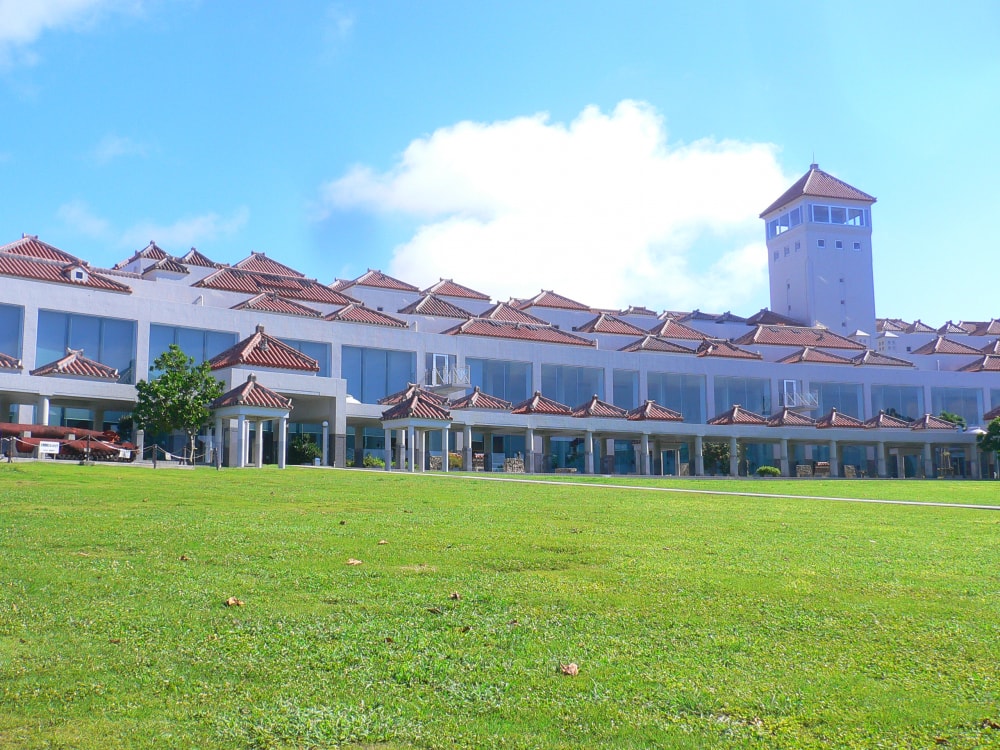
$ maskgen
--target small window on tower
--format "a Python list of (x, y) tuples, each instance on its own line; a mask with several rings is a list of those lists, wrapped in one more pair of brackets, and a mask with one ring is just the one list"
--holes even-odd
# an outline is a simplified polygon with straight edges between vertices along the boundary
[(796, 251), (800, 250), (801, 244), (801, 242), (796, 240), (794, 248)]
[(853, 243), (853, 248), (856, 252), (861, 250), (861, 243), (857, 241)]
[(818, 239), (817, 242), (817, 247), (820, 248), (825, 248), (825, 239)]
[(777, 261), (779, 257), (779, 253), (776, 249), (774, 252), (773, 250), (773, 260), (776, 261)]
[(787, 246), (785, 246), (784, 249), (784, 256), (786, 256), (787, 257), (790, 253), (790, 248)]
[(835, 248), (838, 249), (843, 249), (843, 242), (839, 240), (835, 240)]

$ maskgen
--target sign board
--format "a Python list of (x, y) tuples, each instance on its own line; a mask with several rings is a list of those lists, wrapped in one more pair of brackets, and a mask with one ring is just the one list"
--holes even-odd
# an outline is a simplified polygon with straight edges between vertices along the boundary
[(60, 443), (57, 441), (39, 441), (38, 448), (39, 455), (49, 454), (54, 455), (59, 453), (60, 449)]

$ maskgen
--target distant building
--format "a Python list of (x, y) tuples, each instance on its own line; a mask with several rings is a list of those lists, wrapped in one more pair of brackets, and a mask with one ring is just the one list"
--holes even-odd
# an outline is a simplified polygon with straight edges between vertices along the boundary
[[(769, 463), (784, 473), (888, 476), (979, 475), (992, 470), (976, 452), (974, 429), (1000, 410), (1000, 320), (948, 322), (940, 327), (876, 316), (872, 270), (872, 197), (814, 166), (761, 214), (766, 226), (771, 307), (750, 316), (684, 311), (656, 312), (642, 306), (605, 311), (545, 289), (530, 299), (499, 301), (448, 278), (424, 289), (372, 269), (356, 279), (321, 283), (259, 252), (229, 266), (194, 250), (176, 256), (152, 242), (110, 270), (100, 268), (27, 234), (0, 249), (0, 421), (104, 429), (118, 427), (134, 405), (136, 378), (148, 377), (150, 365), (173, 342), (198, 361), (208, 360), (230, 393), (218, 404), (217, 423), (199, 439), (204, 461), (217, 448), (225, 464), (276, 463), (284, 442), (273, 431), (312, 434), (324, 447), (324, 464), (361, 465), (365, 456), (387, 459), (393, 468), (447, 468), (443, 445), (468, 469), (660, 474), (744, 473)], [(727, 443), (731, 458), (723, 467), (705, 460), (705, 443)], [(936, 417), (943, 412), (959, 415), (970, 429), (962, 431)], [(180, 448), (170, 436), (159, 436), (165, 450)]]

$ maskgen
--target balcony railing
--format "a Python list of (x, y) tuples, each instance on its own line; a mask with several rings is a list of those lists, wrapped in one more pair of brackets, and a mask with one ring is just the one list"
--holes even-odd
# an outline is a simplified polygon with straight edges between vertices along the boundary
[(782, 395), (782, 406), (790, 408), (805, 408), (814, 409), (819, 407), (818, 392), (795, 392), (784, 392)]
[(461, 367), (453, 366), (448, 367), (432, 369), (424, 371), (423, 380), (423, 384), (431, 387), (440, 386), (466, 386), (470, 385), (470, 367)]

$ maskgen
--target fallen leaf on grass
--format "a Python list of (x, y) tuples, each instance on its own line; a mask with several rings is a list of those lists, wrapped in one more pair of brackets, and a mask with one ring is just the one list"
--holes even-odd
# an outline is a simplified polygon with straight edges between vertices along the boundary
[(560, 665), (560, 670), (563, 675), (572, 676), (577, 676), (579, 672), (579, 668), (577, 664), (572, 662), (564, 665)]
[(947, 745), (948, 743), (947, 739), (939, 736), (934, 739), (936, 745)]
[(225, 602), (226, 607), (240, 606), (244, 606), (245, 602), (241, 600), (234, 596), (230, 596)]
[(997, 722), (989, 718), (984, 718), (980, 724), (982, 728), (996, 729), (1000, 729), (1000, 723)]
[(384, 642), (388, 644), (392, 644), (395, 643), (394, 639), (391, 637), (385, 637)]
[(379, 540), (377, 544), (380, 545), (387, 545), (388, 543), (388, 541), (384, 539), (380, 540)]
[(110, 640), (109, 638), (109, 643), (116, 644), (120, 644), (122, 639), (118, 638), (111, 638)]
[(354, 566), (363, 564), (361, 560), (356, 559), (352, 558), (349, 558), (345, 564)]
[(346, 521), (345, 520), (341, 520), (340, 522), (339, 520), (339, 525), (346, 525)]
[(438, 615), (444, 614), (442, 610), (436, 607), (431, 607), (426, 610), (427, 612)]
[(179, 558), (180, 561), (188, 561), (191, 559), (186, 555), (182, 554)]
[(508, 625), (517, 627), (520, 623), (516, 618), (511, 620), (508, 623)]
[(454, 600), (460, 600), (461, 596), (459, 592), (455, 591), (456, 592), (451, 592), (449, 596), (449, 599)]
[(461, 628), (461, 632), (466, 633), (471, 631), (471, 626), (466, 625)]

